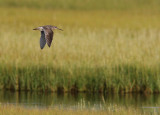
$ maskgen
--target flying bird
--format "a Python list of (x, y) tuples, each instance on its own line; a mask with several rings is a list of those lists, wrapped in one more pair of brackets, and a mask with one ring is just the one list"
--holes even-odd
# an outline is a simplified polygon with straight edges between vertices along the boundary
[(50, 47), (52, 42), (54, 33), (53, 30), (57, 29), (63, 31), (63, 30), (58, 28), (58, 27), (50, 25), (44, 25), (46, 26), (41, 26), (33, 29), (33, 30), (37, 30), (41, 31), (40, 44), (40, 48), (43, 49), (46, 43), (48, 43), (46, 44)]

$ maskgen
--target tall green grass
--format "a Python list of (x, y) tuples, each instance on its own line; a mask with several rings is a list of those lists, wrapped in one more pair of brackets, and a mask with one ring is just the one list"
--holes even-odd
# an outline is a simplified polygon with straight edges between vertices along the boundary
[(113, 66), (112, 68), (102, 67), (88, 67), (84, 66), (80, 67), (67, 67), (67, 66), (59, 68), (47, 66), (33, 66), (31, 65), (27, 67), (19, 67), (17, 68), (13, 66), (14, 67), (1, 67), (1, 83), (0, 85), (5, 89), (19, 90), (42, 91), (66, 92), (76, 92), (80, 91), (91, 92), (117, 93), (127, 93), (134, 92), (149, 93), (158, 92), (160, 91), (159, 82), (160, 84), (159, 77), (160, 72), (156, 69), (158, 68), (143, 67), (129, 64), (120, 64), (122, 65)]
[[(79, 92), (78, 91), (114, 93), (115, 92), (119, 93), (132, 92), (147, 92), (151, 93), (160, 91), (160, 84), (159, 80), (160, 74), (160, 38), (159, 29), (160, 25), (159, 20), (159, 13), (136, 11), (86, 11), (56, 10), (52, 10), (20, 8), (1, 8), (0, 13), (1, 13), (0, 24), (1, 29), (0, 34), (0, 88), (3, 89), (41, 91)], [(54, 39), (51, 48), (46, 47), (41, 51), (39, 45), (40, 32), (31, 30), (40, 25), (45, 25), (50, 24), (56, 25), (64, 30), (63, 32), (55, 31)]]

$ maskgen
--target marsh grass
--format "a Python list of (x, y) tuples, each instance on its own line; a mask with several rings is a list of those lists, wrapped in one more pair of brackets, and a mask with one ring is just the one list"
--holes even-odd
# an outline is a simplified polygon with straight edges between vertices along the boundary
[(1, 66), (1, 80), (4, 82), (1, 82), (1, 87), (2, 85), (4, 89), (21, 90), (28, 90), (32, 91), (36, 90), (43, 91), (66, 92), (76, 92), (80, 91), (91, 92), (95, 92), (116, 93), (127, 93), (134, 92), (149, 93), (158, 92), (160, 91), (159, 86), (159, 71), (152, 68), (140, 67), (126, 65), (124, 64), (125, 65), (116, 66), (111, 68), (103, 67), (86, 67), (62, 68), (57, 68), (45, 66), (35, 66), (23, 67), (15, 68), (14, 66), (9, 69), (7, 68), (3, 68), (3, 70)]
[(26, 114), (35, 115), (54, 115), (52, 114), (61, 115), (78, 115), (82, 115), (80, 114), (87, 115), (118, 115), (136, 115), (134, 114), (139, 115), (158, 115), (159, 113), (159, 109), (155, 110), (147, 110), (149, 111), (142, 110), (138, 108), (125, 107), (121, 106), (122, 107), (115, 105), (111, 105), (107, 107), (108, 108), (103, 110), (89, 109), (85, 109), (81, 108), (77, 109), (73, 110), (75, 109), (56, 108), (48, 108), (44, 109), (38, 108), (28, 108), (19, 106), (7, 105), (1, 105), (0, 107), (2, 115), (28, 115)]
[[(159, 29), (160, 25), (159, 20), (159, 12), (125, 11), (90, 11), (52, 10), (20, 8), (1, 8), (0, 12), (2, 18), (0, 18), (1, 23), (0, 40), (0, 85), (1, 89), (23, 90), (36, 91), (49, 91), (72, 92), (84, 91), (91, 92), (102, 92), (109, 93), (114, 92), (118, 93), (135, 92), (151, 93), (160, 91), (160, 79), (159, 81), (160, 73), (160, 44), (160, 36)], [(39, 47), (39, 32), (32, 31), (32, 29), (40, 25), (45, 25), (47, 24), (54, 24), (63, 29), (64, 29), (64, 32), (55, 31), (54, 39), (51, 48), (46, 47), (41, 51)]]

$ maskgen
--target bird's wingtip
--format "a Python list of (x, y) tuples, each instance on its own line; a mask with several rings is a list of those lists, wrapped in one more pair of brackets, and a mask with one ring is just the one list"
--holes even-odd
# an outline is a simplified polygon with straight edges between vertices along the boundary
[(41, 51), (44, 47), (40, 47)]

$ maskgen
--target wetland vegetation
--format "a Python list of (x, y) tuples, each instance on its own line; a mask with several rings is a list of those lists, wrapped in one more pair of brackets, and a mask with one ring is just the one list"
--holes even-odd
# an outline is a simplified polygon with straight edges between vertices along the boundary
[[(65, 3), (65, 1), (55, 1), (58, 7), (54, 7), (53, 1), (48, 1), (49, 7), (46, 1), (44, 1), (44, 6), (35, 0), (33, 2), (25, 0), (21, 1), (22, 2), (6, 0), (0, 2), (2, 7), (0, 9), (1, 16), (0, 20), (1, 24), (0, 39), (0, 89), (17, 90), (36, 91), (85, 92), (123, 93), (134, 92), (152, 93), (156, 92), (160, 92), (160, 44), (160, 36), (159, 29), (160, 25), (159, 20), (159, 7), (156, 5), (160, 2), (157, 0), (150, 1), (150, 0), (138, 2), (138, 0), (128, 2), (122, 0), (117, 3), (110, 0), (106, 1), (102, 0), (97, 4), (94, 0), (92, 5), (88, 7), (89, 1), (85, 4), (79, 4), (80, 1), (74, 2), (72, 1)], [(56, 31), (54, 37), (53, 43), (51, 48), (45, 47), (44, 50), (40, 50), (39, 45), (39, 32), (32, 31), (33, 28), (41, 25), (45, 25), (50, 24), (56, 25), (65, 30), (62, 32)], [(100, 7), (104, 2), (104, 6)]]

